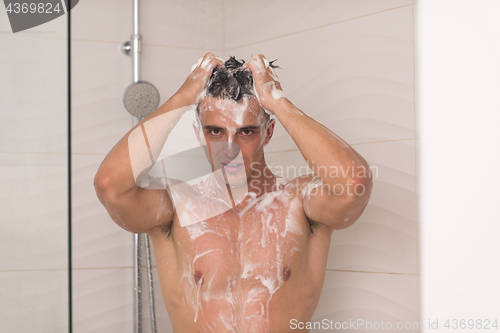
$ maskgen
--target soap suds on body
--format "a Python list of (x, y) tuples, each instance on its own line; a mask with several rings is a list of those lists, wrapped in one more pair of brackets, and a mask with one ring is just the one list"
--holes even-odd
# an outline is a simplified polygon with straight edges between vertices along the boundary
[[(193, 223), (187, 222), (183, 223), (188, 231), (195, 251), (185, 256), (183, 280), (186, 294), (195, 314), (194, 321), (198, 322), (205, 311), (210, 310), (210, 303), (219, 304), (224, 299), (226, 310), (219, 312), (218, 318), (225, 329), (237, 332), (246, 332), (245, 328), (260, 327), (256, 330), (261, 330), (269, 324), (269, 305), (274, 295), (288, 278), (284, 275), (290, 274), (288, 266), (292, 257), (299, 249), (298, 244), (294, 237), (302, 235), (304, 231), (294, 215), (301, 210), (300, 199), (284, 190), (285, 179), (277, 179), (276, 183), (280, 189), (258, 197), (254, 194), (247, 197), (248, 205), (236, 215), (237, 235), (231, 237), (229, 226), (219, 226), (208, 219)], [(218, 265), (210, 265), (211, 269), (197, 283), (193, 277), (195, 273), (195, 267), (201, 259)], [(225, 266), (224, 260), (229, 253), (237, 254), (237, 267)], [(229, 248), (210, 247), (211, 242), (217, 244), (218, 240), (225, 240), (235, 236), (234, 241), (227, 242)], [(226, 274), (227, 281), (225, 289), (220, 289), (220, 279)], [(263, 255), (254, 254), (256, 246), (264, 249)], [(258, 223), (260, 227), (253, 226), (249, 227), (248, 223)], [(195, 205), (189, 209), (201, 209)], [(192, 214), (191, 217), (197, 218), (198, 214)], [(251, 217), (251, 222), (245, 219)], [(281, 221), (278, 226), (277, 221)]]

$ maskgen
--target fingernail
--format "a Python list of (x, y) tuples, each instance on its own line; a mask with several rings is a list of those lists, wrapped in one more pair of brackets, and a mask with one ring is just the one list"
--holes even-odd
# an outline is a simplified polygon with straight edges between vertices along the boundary
[(210, 57), (206, 59), (205, 59), (201, 65), (200, 67), (203, 68), (207, 66), (211, 59)]

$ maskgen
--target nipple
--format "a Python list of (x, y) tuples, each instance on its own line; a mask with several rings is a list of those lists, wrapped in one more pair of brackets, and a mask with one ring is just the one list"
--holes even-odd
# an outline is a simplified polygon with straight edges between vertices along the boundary
[(291, 269), (287, 266), (283, 268), (282, 277), (283, 277), (283, 281), (287, 281), (291, 276)]
[(195, 271), (194, 275), (193, 275), (195, 282), (196, 285), (201, 285), (203, 282), (203, 276), (202, 272), (198, 271)]

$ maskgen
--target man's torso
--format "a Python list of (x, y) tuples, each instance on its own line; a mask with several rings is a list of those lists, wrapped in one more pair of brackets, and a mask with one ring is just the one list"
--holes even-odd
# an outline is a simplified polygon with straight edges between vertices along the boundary
[(275, 191), (248, 198), (234, 209), (227, 210), (221, 214), (207, 218), (196, 213), (213, 209), (218, 204), (205, 197), (196, 197), (182, 202), (193, 215), (176, 214), (169, 236), (157, 231), (151, 234), (165, 304), (176, 332), (282, 332), (290, 330), (290, 320), (307, 321), (312, 317), (322, 289), (331, 232), (326, 226), (319, 224), (311, 225), (304, 213), (300, 191), (301, 184), (291, 182)]

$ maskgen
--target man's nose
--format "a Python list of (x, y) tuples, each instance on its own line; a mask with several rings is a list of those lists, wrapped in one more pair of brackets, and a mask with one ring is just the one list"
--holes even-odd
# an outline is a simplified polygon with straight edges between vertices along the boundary
[(240, 151), (239, 147), (237, 144), (230, 142), (228, 142), (227, 145), (227, 149), (225, 149), (227, 156), (233, 159), (237, 157)]
[(235, 136), (234, 134), (230, 134), (228, 138), (227, 145), (224, 150), (227, 156), (233, 159), (237, 157), (240, 151), (240, 147), (234, 142)]
[(230, 151), (234, 150), (235, 144), (235, 135), (234, 133), (230, 133), (228, 136), (227, 147), (228, 151)]

